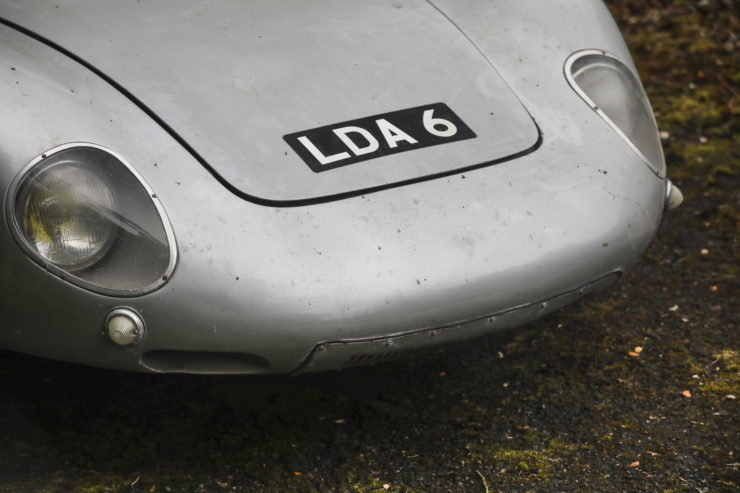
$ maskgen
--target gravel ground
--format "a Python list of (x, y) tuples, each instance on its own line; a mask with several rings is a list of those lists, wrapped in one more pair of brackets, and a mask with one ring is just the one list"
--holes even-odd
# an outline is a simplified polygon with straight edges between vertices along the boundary
[(738, 169), (740, 165), (740, 57), (738, 1), (627, 0), (609, 3), (631, 47), (659, 120), (671, 177), (686, 195), (686, 204), (665, 217), (658, 236), (637, 266), (612, 288), (519, 330), (490, 337), (422, 358), (341, 372), (297, 377), (227, 377), (153, 376), (100, 370), (0, 352), (0, 491), (158, 492), (167, 491), (464, 491), (469, 492), (589, 489), (603, 491), (737, 491), (740, 466), (738, 400), (740, 392), (738, 314)]

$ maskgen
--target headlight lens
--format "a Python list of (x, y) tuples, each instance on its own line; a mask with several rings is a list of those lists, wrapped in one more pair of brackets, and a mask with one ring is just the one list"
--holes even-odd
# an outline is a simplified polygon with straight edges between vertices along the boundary
[(94, 264), (106, 254), (114, 240), (117, 228), (114, 222), (106, 220), (106, 216), (116, 209), (112, 192), (103, 179), (73, 161), (66, 161), (44, 168), (30, 180), (18, 202), (22, 212), (23, 233), (28, 242), (44, 259), (61, 268), (74, 272)]
[(8, 199), (9, 219), (19, 243), (36, 261), (55, 274), (83, 287), (100, 293), (133, 296), (155, 289), (171, 276), (176, 260), (174, 236), (160, 204), (141, 179), (119, 156), (104, 148), (91, 144), (68, 144), (51, 150), (31, 162), (14, 184)]
[(594, 50), (584, 50), (570, 55), (565, 65), (565, 75), (573, 89), (623, 138), (652, 170), (660, 177), (665, 177), (665, 163), (656, 123), (647, 97), (638, 78), (626, 65), (614, 56), (602, 51)]

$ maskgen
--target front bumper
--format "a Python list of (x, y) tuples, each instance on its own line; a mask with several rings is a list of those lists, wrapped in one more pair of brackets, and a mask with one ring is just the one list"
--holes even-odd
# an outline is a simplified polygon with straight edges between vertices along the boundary
[(555, 311), (584, 296), (606, 288), (621, 276), (621, 272), (615, 272), (578, 288), (547, 299), (523, 305), (475, 319), (447, 326), (425, 329), (383, 337), (360, 340), (350, 340), (327, 342), (317, 345), (304, 363), (295, 372), (300, 373), (340, 369), (356, 366), (370, 365), (411, 356), (436, 350), (441, 350), (457, 342), (478, 337), (492, 332), (517, 326)]

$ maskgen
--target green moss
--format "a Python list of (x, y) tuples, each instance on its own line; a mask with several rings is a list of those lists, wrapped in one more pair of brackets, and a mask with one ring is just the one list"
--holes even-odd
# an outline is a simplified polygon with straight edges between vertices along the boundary
[(714, 355), (713, 364), (708, 366), (706, 365), (701, 366), (696, 364), (693, 366), (694, 374), (699, 375), (701, 385), (696, 385), (696, 388), (706, 397), (712, 396), (716, 398), (722, 399), (729, 395), (737, 397), (737, 393), (740, 388), (740, 353), (738, 350), (726, 349)]
[(502, 470), (506, 471), (517, 470), (536, 475), (538, 481), (546, 481), (554, 469), (559, 468), (567, 456), (573, 453), (577, 447), (557, 439), (551, 439), (545, 448), (521, 448), (500, 446), (478, 451), (472, 455), (479, 465), (492, 465), (495, 470)]
[[(367, 471), (352, 465), (347, 465), (340, 467), (337, 471), (337, 475), (343, 478), (342, 489), (346, 491), (361, 493), (367, 492), (374, 493), (378, 493), (390, 491), (398, 491), (397, 487), (391, 488), (389, 483), (385, 483), (379, 478), (366, 473)], [(385, 489), (383, 484), (389, 484), (389, 488)]]
[(730, 116), (727, 108), (708, 95), (706, 90), (702, 90), (689, 95), (683, 94), (679, 96), (670, 98), (662, 102), (658, 118), (659, 127), (665, 130), (676, 132), (690, 125), (692, 129), (701, 130), (722, 123)]

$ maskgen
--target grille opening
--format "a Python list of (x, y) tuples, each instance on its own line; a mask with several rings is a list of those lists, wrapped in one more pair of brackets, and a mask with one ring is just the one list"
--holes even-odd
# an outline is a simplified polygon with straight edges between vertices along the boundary
[(443, 351), (453, 344), (444, 344), (427, 347), (417, 348), (405, 350), (397, 350), (392, 352), (380, 353), (364, 353), (352, 355), (341, 366), (342, 369), (360, 366), (372, 365), (411, 358)]
[(144, 353), (141, 357), (140, 363), (147, 369), (155, 372), (178, 373), (215, 374), (238, 374), (261, 373), (269, 368), (269, 362), (264, 358), (257, 355), (246, 353), (212, 352), (198, 351), (155, 350)]

